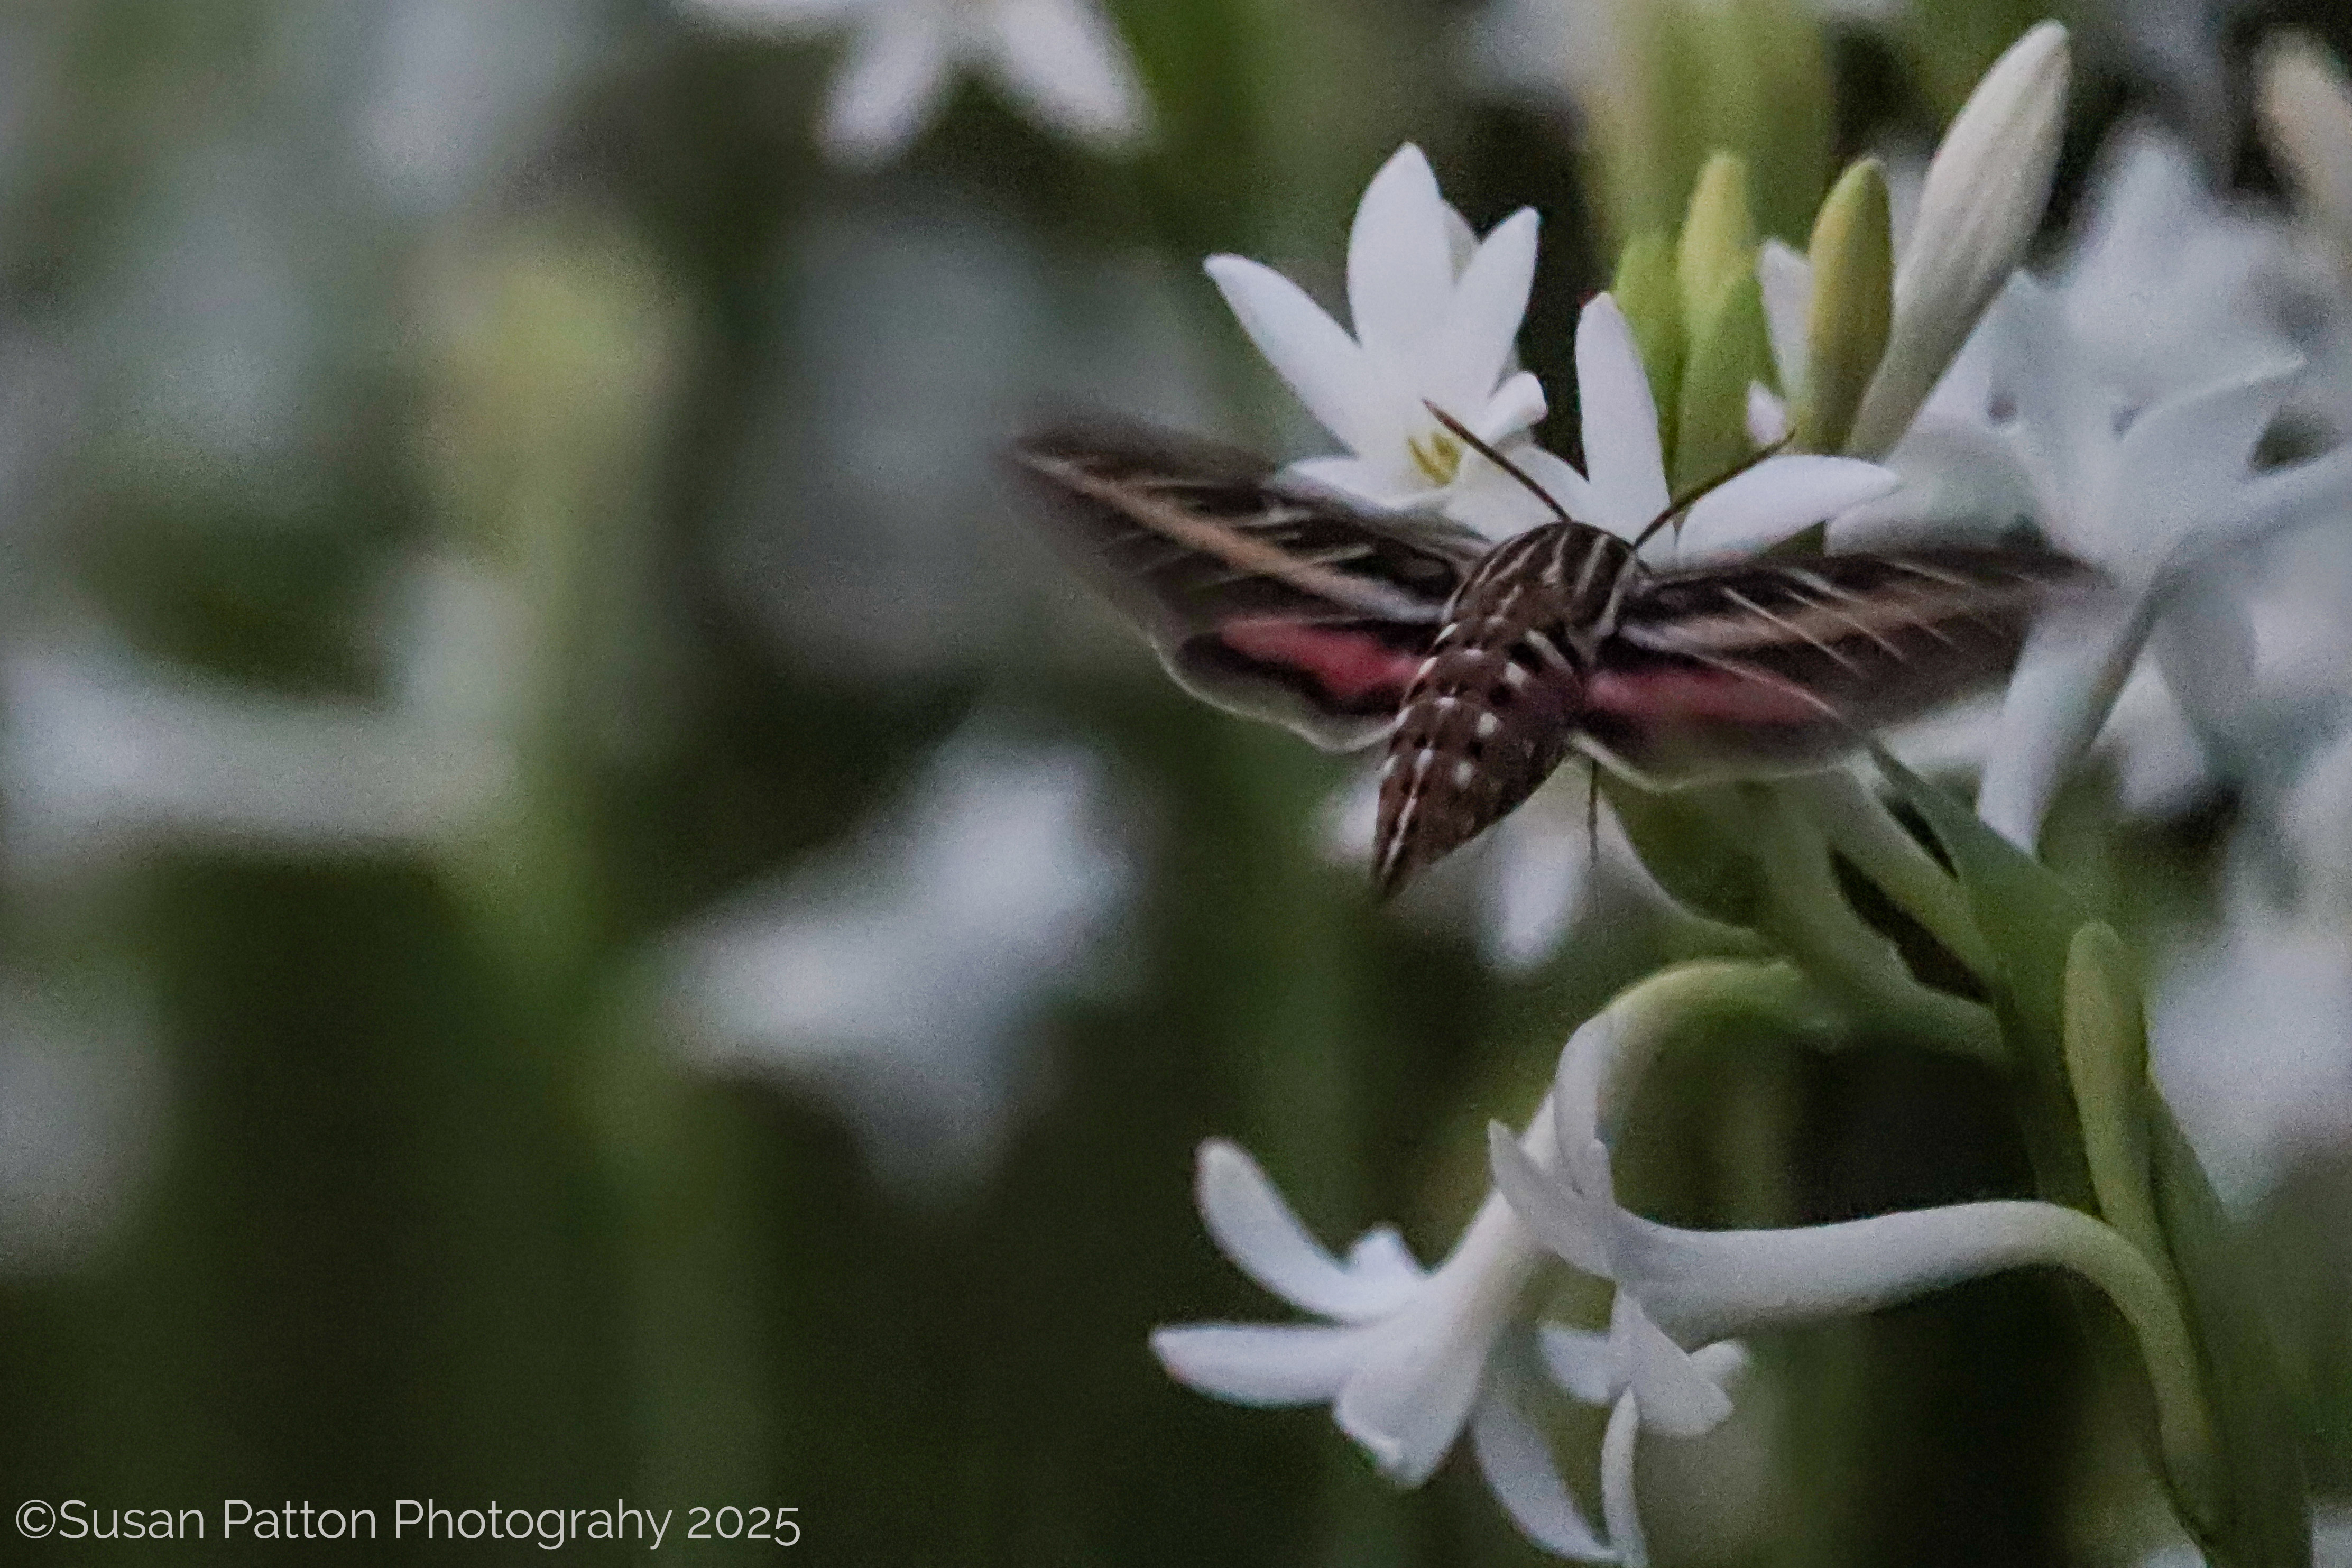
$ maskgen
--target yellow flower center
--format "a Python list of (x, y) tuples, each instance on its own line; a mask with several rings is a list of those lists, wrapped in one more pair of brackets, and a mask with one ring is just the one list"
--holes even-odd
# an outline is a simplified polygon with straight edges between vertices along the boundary
[(1450, 485), (1457, 477), (1464, 452), (1463, 445), (1449, 432), (1440, 430), (1408, 438), (1408, 450), (1415, 464), (1435, 487)]

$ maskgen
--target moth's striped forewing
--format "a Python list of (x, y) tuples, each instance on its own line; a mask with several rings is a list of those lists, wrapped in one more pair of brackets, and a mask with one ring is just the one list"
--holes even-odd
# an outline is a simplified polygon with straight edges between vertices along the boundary
[(1014, 462), (1042, 488), (1066, 555), (1145, 631), (1174, 677), (1218, 706), (1286, 725), (1324, 749), (1351, 749), (1377, 742), (1391, 729), (1405, 689), (1426, 656), (1454, 592), (1490, 545), (1480, 534), (1438, 521), (1376, 514), (1307, 487), (1286, 484), (1263, 460), (1225, 447), (1130, 427), (1074, 425), (1027, 437), (1013, 449)]

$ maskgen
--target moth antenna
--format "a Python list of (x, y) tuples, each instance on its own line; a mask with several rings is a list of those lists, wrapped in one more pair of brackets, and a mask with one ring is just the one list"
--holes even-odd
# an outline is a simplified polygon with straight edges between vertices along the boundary
[(1479, 455), (1500, 468), (1538, 500), (1560, 523), (1568, 523), (1573, 521), (1553, 496), (1514, 462), (1433, 402), (1424, 399), (1424, 406), (1448, 431)]
[(1636, 552), (1659, 531), (1708, 494), (1782, 452), (1793, 437), (1786, 437), (1762, 448), (1720, 474), (1697, 485), (1682, 496), (1672, 500), (1664, 510), (1645, 526), (1633, 542)]

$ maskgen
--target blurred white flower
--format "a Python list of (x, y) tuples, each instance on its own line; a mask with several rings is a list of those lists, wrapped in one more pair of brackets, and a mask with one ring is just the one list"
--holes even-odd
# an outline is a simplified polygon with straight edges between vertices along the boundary
[(2166, 954), (2151, 999), (2149, 1023), (2152, 1069), (2224, 1201), (2242, 1213), (2265, 1193), (2300, 1145), (2340, 1142), (2352, 1128), (2352, 945), (2343, 912), (2277, 907), (2249, 887), (2240, 876), (2221, 921), (2210, 932)]
[[(1433, 1272), (1421, 1268), (1391, 1228), (1369, 1231), (1339, 1260), (1315, 1241), (1254, 1162), (1234, 1143), (1212, 1139), (1200, 1151), (1195, 1193), (1204, 1223), (1220, 1250), (1255, 1282), (1324, 1322), (1292, 1324), (1200, 1324), (1160, 1329), (1151, 1336), (1152, 1350), (1175, 1379), (1215, 1397), (1255, 1405), (1331, 1405), (1335, 1420), (1399, 1485), (1418, 1486), (1433, 1473), (1466, 1426), (1484, 1473), (1505, 1507), (1530, 1537), (1562, 1555), (1605, 1562), (1610, 1555), (1575, 1509), (1528, 1409), (1536, 1346), (1527, 1292), (1542, 1254), (1498, 1195), (1490, 1194), (1446, 1261)], [(1537, 1159), (1548, 1158), (1549, 1124), (1538, 1121)]]
[(517, 774), (500, 673), (513, 668), (511, 606), (497, 584), (448, 563), (426, 563), (414, 574), (394, 634), (395, 681), (390, 703), (285, 698), (163, 667), (110, 644), (88, 641), (22, 651), (1, 661), (0, 800), (5, 800), (10, 858), (19, 873), (40, 874), (100, 853), (135, 853), (170, 840), (193, 840), (244, 852), (364, 853), (432, 847), (478, 829)]
[(689, 10), (722, 23), (792, 35), (842, 28), (855, 35), (828, 92), (821, 140), (829, 153), (849, 163), (875, 163), (901, 152), (938, 116), (961, 68), (984, 73), (1021, 109), (1040, 123), (1105, 153), (1138, 145), (1149, 126), (1149, 106), (1126, 46), (1096, 0), (683, 0)]
[(2302, 214), (2331, 253), (2347, 284), (2352, 284), (2352, 81), (2318, 42), (2300, 33), (2288, 32), (2267, 40), (2259, 61), (2259, 106), (2266, 141), (2294, 187)]
[(793, 870), (778, 887), (734, 900), (673, 937), (665, 954), (665, 987), (689, 1055), (707, 1066), (811, 1082), (839, 1099), (882, 1176), (907, 1187), (952, 1187), (984, 1173), (1031, 1086), (1025, 1030), (1054, 985), (1066, 980), (1121, 902), (1131, 880), (1130, 858), (1102, 825), (1104, 783), (1093, 755), (1072, 747), (1036, 751), (968, 734), (945, 745), (907, 800), (842, 848)]
[(2133, 1327), (2158, 1385), (2159, 1421), (2169, 1461), (2199, 1465), (2209, 1445), (2188, 1331), (2156, 1268), (2117, 1233), (2081, 1211), (2038, 1202), (1990, 1201), (1889, 1214), (1850, 1222), (1771, 1230), (1700, 1232), (1659, 1225), (1619, 1206), (1604, 1136), (1667, 1036), (1675, 975), (1670, 971), (1630, 991), (1577, 1030), (1562, 1051), (1553, 1093), (1538, 1119), (1551, 1118), (1556, 1155), (1549, 1171), (1498, 1122), (1488, 1131), (1495, 1186), (1543, 1246), (1580, 1271), (1617, 1286), (1607, 1334), (1556, 1330), (1545, 1337), (1547, 1358), (1557, 1382), (1580, 1399), (1613, 1406), (1602, 1451), (1601, 1486), (1609, 1547), (1629, 1565), (1648, 1560), (1634, 1501), (1633, 1459), (1639, 1432), (1685, 1438), (1711, 1431), (1732, 1413), (1730, 1384), (1746, 1363), (1731, 1335), (1869, 1311), (1993, 1272), (2043, 1264), (2074, 1269), (2106, 1293)]

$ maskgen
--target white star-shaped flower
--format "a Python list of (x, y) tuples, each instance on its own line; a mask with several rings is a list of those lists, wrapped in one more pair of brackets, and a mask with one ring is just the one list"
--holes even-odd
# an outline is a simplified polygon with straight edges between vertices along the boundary
[[(1423, 1270), (1391, 1228), (1369, 1231), (1339, 1259), (1313, 1239), (1255, 1162), (1231, 1142), (1212, 1139), (1200, 1151), (1196, 1194), (1202, 1218), (1221, 1251), (1255, 1282), (1322, 1322), (1282, 1324), (1193, 1324), (1158, 1330), (1151, 1348), (1174, 1378), (1201, 1392), (1242, 1404), (1267, 1406), (1330, 1404), (1338, 1426), (1366, 1448), (1388, 1477), (1407, 1487), (1425, 1481), (1467, 1427), (1480, 1466), (1500, 1501), (1531, 1538), (1563, 1555), (1604, 1562), (1611, 1555), (1574, 1507), (1526, 1404), (1541, 1395), (1535, 1324), (1525, 1296), (1542, 1254), (1500, 1197), (1490, 1195), (1448, 1258), (1434, 1271)], [(1549, 1123), (1537, 1130), (1538, 1156), (1548, 1154)]]
[(960, 68), (985, 74), (1018, 106), (1041, 123), (1101, 151), (1116, 152), (1136, 145), (1149, 125), (1148, 105), (1126, 47), (1095, 0), (686, 0), (690, 8), (713, 19), (793, 35), (837, 28), (853, 30), (854, 39), (828, 92), (821, 140), (829, 153), (847, 162), (875, 163), (899, 153), (939, 115)]
[(1258, 262), (1225, 254), (1210, 258), (1205, 267), (1252, 340), (1319, 422), (1349, 449), (1349, 457), (1309, 459), (1293, 469), (1300, 477), (1381, 508), (1436, 508), (1499, 539), (1543, 520), (1542, 509), (1500, 471), (1464, 447), (1430, 410), (1433, 404), (1549, 482), (1557, 476), (1526, 437), (1548, 408), (1537, 378), (1516, 367), (1516, 340), (1528, 302), (1536, 261), (1538, 218), (1523, 208), (1480, 240), (1442, 196), (1426, 157), (1410, 143), (1392, 156), (1366, 188), (1352, 226), (1346, 264), (1352, 336), (1288, 279)]

